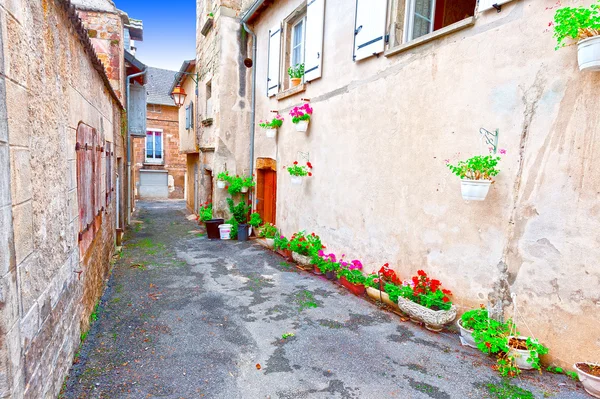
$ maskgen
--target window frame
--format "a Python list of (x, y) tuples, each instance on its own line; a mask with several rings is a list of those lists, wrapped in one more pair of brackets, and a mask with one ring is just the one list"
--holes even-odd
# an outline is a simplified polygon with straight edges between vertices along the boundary
[[(289, 54), (290, 52), (290, 58), (289, 62), (291, 67), (305, 62), (306, 36), (306, 26), (307, 16), (305, 11), (303, 16), (299, 18), (291, 24), (291, 36)], [(302, 23), (302, 36), (301, 40), (299, 44), (300, 48), (301, 59), (300, 62), (294, 62), (294, 58), (295, 52), (297, 46), (294, 45), (297, 33), (296, 32), (296, 27)]]
[[(425, 34), (414, 38), (414, 19), (417, 13), (415, 12), (416, 2), (418, 0), (406, 0), (406, 5), (404, 27), (404, 32), (403, 43), (407, 43), (434, 32), (435, 16), (437, 0), (426, 0), (432, 2), (431, 10), (431, 14), (429, 17), (429, 31)], [(426, 20), (426, 17), (419, 15), (422, 19)]]
[[(300, 21), (304, 21), (303, 30), (302, 53), (303, 63), (306, 58), (305, 56), (306, 42), (307, 1), (304, 1), (285, 18), (282, 23), (281, 42), (280, 60), (280, 64), (279, 68), (280, 72), (280, 85), (278, 89), (278, 94), (292, 89), (291, 82), (291, 78), (289, 77), (288, 70), (292, 65), (292, 59), (293, 55), (292, 50), (294, 32), (294, 28)], [(304, 83), (304, 76), (302, 79), (302, 83)]]
[[(164, 146), (164, 134), (163, 129), (153, 128), (147, 128), (146, 135), (144, 145), (144, 155), (145, 163), (150, 164), (163, 164), (164, 162), (165, 147)], [(153, 146), (153, 158), (148, 158), (147, 148), (148, 133), (153, 133), (152, 137), (154, 138), (152, 142)], [(162, 152), (161, 154), (161, 158), (157, 159), (156, 156), (156, 150), (155, 146), (156, 140), (155, 141), (156, 133), (160, 133), (161, 147)]]

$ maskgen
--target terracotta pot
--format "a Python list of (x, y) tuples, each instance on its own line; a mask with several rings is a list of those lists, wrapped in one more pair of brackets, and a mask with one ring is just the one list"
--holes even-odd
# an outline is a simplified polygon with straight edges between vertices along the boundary
[(398, 297), (398, 307), (411, 318), (411, 321), (419, 322), (423, 322), (428, 330), (436, 332), (441, 331), (444, 325), (453, 321), (456, 317), (457, 312), (455, 304), (454, 306), (453, 304), (450, 310), (438, 310), (436, 311), (423, 306), (402, 297)]
[(354, 294), (358, 296), (364, 295), (366, 291), (365, 288), (366, 287), (362, 284), (353, 284), (348, 281), (344, 276), (340, 277), (340, 283)]
[(595, 366), (600, 367), (600, 364), (585, 362), (587, 363), (578, 363), (574, 365), (574, 367), (583, 385), (585, 390), (592, 396), (596, 398), (600, 398), (600, 377), (595, 376), (588, 373), (584, 371), (579, 368), (582, 364), (586, 364)]
[(477, 346), (472, 335), (473, 331), (465, 328), (462, 325), (462, 321), (460, 318), (457, 322), (460, 332), (460, 340), (462, 345), (464, 346), (468, 346), (477, 349), (479, 348)]
[(292, 87), (296, 87), (299, 86), (302, 81), (302, 79), (300, 78), (291, 78)]
[(318, 266), (314, 265), (313, 266), (313, 273), (317, 275), (323, 275), (322, 271), (320, 270)]
[(292, 257), (292, 254), (290, 250), (276, 250), (276, 252), (288, 261), (290, 261)]

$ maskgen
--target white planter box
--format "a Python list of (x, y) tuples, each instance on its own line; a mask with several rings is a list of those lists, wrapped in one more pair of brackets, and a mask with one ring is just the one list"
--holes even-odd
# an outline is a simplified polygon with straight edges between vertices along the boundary
[(220, 190), (221, 189), (225, 188), (226, 182), (222, 180), (218, 180), (217, 182), (217, 186)]
[(277, 129), (275, 128), (267, 128), (266, 131), (266, 137), (268, 138), (272, 138), (276, 137)]
[(488, 180), (477, 180), (461, 179), (461, 191), (463, 199), (467, 200), (484, 201), (488, 193), (492, 181)]
[(299, 122), (295, 124), (296, 131), (301, 132), (305, 132), (307, 131), (310, 120), (305, 120), (303, 121), (299, 121)]
[(460, 332), (460, 340), (462, 345), (464, 346), (468, 346), (477, 349), (479, 348), (477, 346), (472, 335), (473, 331), (474, 330), (469, 330), (463, 327), (461, 323), (461, 319), (460, 318), (457, 322)]
[(426, 328), (431, 331), (440, 332), (444, 325), (450, 323), (456, 318), (457, 310), (455, 305), (452, 305), (450, 310), (440, 310), (436, 311), (425, 307), (400, 296), (398, 299), (398, 308), (411, 317), (411, 320), (415, 319), (424, 323)]
[(299, 176), (291, 176), (291, 183), (295, 185), (302, 185), (303, 179), (303, 177)]
[[(585, 390), (592, 396), (596, 398), (600, 398), (600, 378), (589, 374), (583, 371), (579, 368), (577, 364), (575, 364), (574, 367), (579, 377), (579, 378), (583, 385)], [(600, 364), (590, 363), (585, 363), (587, 364), (600, 367)]]
[(578, 42), (578, 62), (580, 71), (600, 71), (600, 36), (595, 36), (590, 38), (585, 39)]

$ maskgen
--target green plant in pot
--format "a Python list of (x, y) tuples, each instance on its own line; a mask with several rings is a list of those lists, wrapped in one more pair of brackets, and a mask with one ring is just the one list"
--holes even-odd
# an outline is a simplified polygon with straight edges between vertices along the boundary
[(259, 213), (255, 212), (253, 212), (250, 217), (250, 219), (248, 223), (254, 230), (255, 232), (262, 223), (262, 220)]
[(299, 63), (301, 64), (297, 64), (294, 66), (290, 66), (288, 69), (288, 75), (290, 76), (292, 84), (292, 87), (296, 87), (300, 84), (305, 73), (305, 67), (304, 63)]
[(236, 238), (240, 241), (244, 241), (248, 240), (248, 215), (250, 211), (251, 207), (242, 201), (236, 205), (235, 204), (232, 198), (227, 198), (227, 202), (232, 216), (232, 218), (227, 222), (232, 225), (231, 236), (232, 240)]
[[(447, 166), (451, 172), (461, 179), (461, 192), (463, 199), (481, 201), (485, 200), (491, 185), (494, 181), (493, 179), (500, 171), (497, 167), (501, 157), (492, 155), (476, 155), (464, 161), (460, 161), (455, 165), (450, 164), (450, 160), (446, 160)], [(506, 150), (500, 150), (500, 154), (505, 154)]]
[(207, 237), (210, 239), (220, 239), (219, 227), (218, 226), (224, 223), (224, 219), (213, 218), (213, 207), (212, 203), (206, 202), (199, 209), (199, 220), (204, 223), (207, 233)]
[(217, 186), (220, 190), (221, 189), (225, 188), (228, 182), (230, 182), (231, 176), (230, 176), (228, 171), (225, 171), (220, 173), (217, 176)]

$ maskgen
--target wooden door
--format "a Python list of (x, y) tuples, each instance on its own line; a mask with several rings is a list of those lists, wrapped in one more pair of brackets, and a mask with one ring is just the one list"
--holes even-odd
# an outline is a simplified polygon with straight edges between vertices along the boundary
[(257, 172), (257, 211), (260, 215), (264, 223), (270, 223), (275, 224), (276, 220), (276, 194), (277, 176), (276, 172), (270, 169), (259, 169)]

